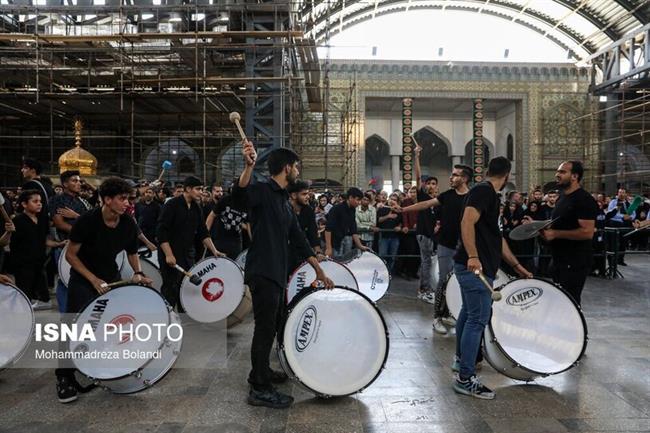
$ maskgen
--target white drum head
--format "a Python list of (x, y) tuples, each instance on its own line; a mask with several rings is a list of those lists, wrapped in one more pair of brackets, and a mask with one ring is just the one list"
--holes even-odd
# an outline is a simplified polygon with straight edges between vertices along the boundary
[(153, 325), (164, 325), (163, 332), (163, 338), (170, 321), (169, 314), (166, 302), (161, 295), (152, 289), (146, 287), (134, 285), (126, 285), (114, 289), (94, 299), (77, 317), (75, 321), (80, 330), (84, 324), (89, 324), (93, 327), (96, 341), (70, 342), (70, 348), (72, 352), (83, 351), (99, 353), (103, 352), (117, 354), (118, 358), (104, 359), (73, 359), (75, 367), (88, 376), (95, 379), (116, 379), (134, 372), (148, 362), (148, 358), (144, 359), (133, 357), (126, 358), (122, 355), (125, 350), (134, 353), (138, 351), (145, 352), (154, 352), (160, 348), (164, 341), (156, 339), (157, 333), (153, 334), (152, 338), (147, 338), (146, 330), (143, 330), (142, 338), (128, 337), (123, 338), (117, 333), (110, 335), (105, 335), (105, 325), (111, 323), (122, 327), (126, 330), (130, 324), (134, 329), (141, 324), (148, 324), (152, 331), (156, 329)]
[(24, 293), (13, 285), (0, 284), (0, 369), (19, 359), (22, 354), (30, 343), (34, 325), (34, 315), (31, 303)]
[(385, 323), (380, 313), (370, 301), (359, 293), (351, 290), (335, 288), (331, 290), (313, 290), (297, 298), (290, 309), (282, 334), (283, 338), (282, 348), (284, 357), (291, 371), (286, 373), (293, 375), (305, 386), (321, 396), (342, 396), (357, 392), (368, 386), (380, 373), (386, 360), (388, 352), (388, 337)]
[[(67, 288), (69, 284), (71, 270), (71, 266), (65, 257), (66, 255), (68, 246), (66, 245), (62, 250), (59, 258), (58, 269), (59, 278)], [(123, 250), (117, 254), (115, 259), (118, 270), (122, 279), (130, 279), (133, 275), (133, 271), (128, 263), (126, 252)]]
[[(348, 287), (354, 290), (359, 290), (358, 282), (352, 272), (344, 265), (331, 260), (325, 260), (319, 264), (327, 276), (338, 286)], [(297, 268), (291, 276), (288, 283), (287, 289), (286, 300), (287, 304), (299, 293), (305, 288), (309, 288), (310, 284), (315, 280), (316, 274), (313, 268), (309, 263), (305, 262)]]
[(554, 284), (539, 279), (518, 279), (510, 282), (501, 288), (502, 301), (493, 303), (491, 328), (497, 344), (508, 357), (525, 369), (542, 374), (555, 374), (572, 367), (582, 354), (586, 346), (586, 326), (582, 313), (571, 298)]
[(152, 287), (159, 292), (161, 292), (163, 282), (161, 274), (158, 268), (157, 262), (150, 261), (153, 259), (141, 258), (140, 259), (140, 263), (142, 271), (145, 275), (153, 281)]
[(352, 272), (358, 283), (359, 291), (370, 298), (374, 302), (383, 297), (389, 288), (390, 280), (390, 274), (386, 265), (379, 256), (372, 252), (365, 251), (350, 261), (345, 264)]
[[(446, 284), (446, 292), (445, 294), (447, 306), (453, 317), (457, 319), (460, 313), (462, 306), (462, 300), (460, 288), (456, 275), (452, 273), (449, 278)], [(500, 268), (497, 272), (496, 278), (493, 283), (493, 288), (499, 288), (508, 282), (511, 278), (505, 273)]]
[(237, 255), (236, 262), (240, 267), (243, 271), (245, 269), (246, 259), (248, 251), (248, 249), (245, 249), (247, 250), (243, 250), (238, 256)]
[(227, 258), (210, 257), (201, 261), (191, 268), (190, 272), (200, 277), (201, 281), (199, 286), (192, 284), (187, 276), (183, 278), (180, 293), (180, 300), (189, 317), (199, 322), (211, 323), (226, 319), (238, 306), (244, 295), (244, 279), (242, 270), (235, 262)]

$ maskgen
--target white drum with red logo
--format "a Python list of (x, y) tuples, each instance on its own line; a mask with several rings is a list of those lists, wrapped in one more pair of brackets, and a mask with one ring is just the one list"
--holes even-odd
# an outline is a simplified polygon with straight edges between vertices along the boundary
[(537, 279), (515, 279), (501, 288), (502, 300), (493, 303), (491, 320), (485, 331), (485, 357), (495, 369), (510, 378), (527, 381), (565, 371), (576, 365), (587, 347), (587, 328), (582, 312), (570, 295), (552, 283)]
[(0, 283), (0, 370), (18, 361), (30, 343), (34, 327), (34, 314), (31, 302), (23, 292), (14, 285)]
[[(163, 377), (172, 366), (180, 350), (182, 332), (178, 318), (171, 313), (171, 309), (161, 295), (151, 288), (137, 285), (125, 285), (113, 289), (90, 302), (75, 319), (74, 323), (79, 330), (86, 327), (91, 327), (95, 340), (71, 341), (69, 345), (75, 367), (98, 384), (119, 393), (131, 393), (147, 388)], [(110, 332), (121, 328), (125, 332)]]
[(380, 374), (388, 357), (389, 343), (387, 328), (382, 315), (373, 302), (360, 292), (338, 287), (331, 290), (319, 289), (304, 290), (294, 298), (288, 308), (287, 318), (283, 328), (278, 334), (279, 343), (278, 348), (281, 365), (288, 375), (315, 394), (322, 397), (343, 396), (359, 392), (369, 386)]
[[(287, 285), (286, 300), (287, 304), (299, 293), (305, 288), (309, 288), (316, 278), (316, 273), (312, 266), (307, 261), (296, 269), (291, 276)], [(330, 260), (326, 260), (319, 263), (325, 274), (338, 286), (347, 287), (354, 290), (360, 290), (356, 279), (352, 272), (343, 264)]]
[[(67, 260), (65, 256), (67, 251), (68, 246), (66, 245), (61, 252), (58, 263), (58, 270), (59, 278), (64, 284), (67, 287), (69, 284), (71, 270), (71, 266)], [(115, 259), (118, 270), (123, 279), (122, 270), (127, 259), (126, 251), (122, 250), (117, 254)]]
[[(457, 319), (462, 307), (461, 289), (456, 275), (452, 273), (445, 284), (445, 295), (447, 307), (452, 316)], [(497, 272), (496, 278), (493, 283), (493, 288), (497, 289), (507, 283), (511, 277), (500, 269)]]
[(180, 293), (180, 300), (188, 316), (199, 322), (211, 323), (226, 319), (238, 307), (244, 296), (244, 280), (243, 271), (233, 260), (223, 257), (209, 257), (199, 262), (189, 271), (200, 278), (201, 282), (198, 286), (193, 284), (187, 276), (183, 278)]
[(391, 279), (390, 273), (384, 261), (379, 256), (369, 250), (361, 253), (357, 252), (356, 256), (351, 260), (345, 263), (355, 277), (358, 283), (359, 291), (368, 297), (374, 302), (382, 298), (388, 290)]

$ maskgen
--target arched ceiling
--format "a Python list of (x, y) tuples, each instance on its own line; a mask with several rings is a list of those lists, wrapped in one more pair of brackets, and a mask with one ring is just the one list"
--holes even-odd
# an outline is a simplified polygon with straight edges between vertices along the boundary
[[(649, 22), (650, 18), (650, 0), (644, 0), (304, 0), (301, 15), (309, 34), (320, 43), (352, 26), (365, 22), (379, 16), (409, 11), (426, 10), (443, 10), (485, 14), (498, 17), (532, 29), (569, 52), (570, 56), (580, 59), (605, 47), (629, 32)], [(477, 37), (481, 32), (477, 29)]]

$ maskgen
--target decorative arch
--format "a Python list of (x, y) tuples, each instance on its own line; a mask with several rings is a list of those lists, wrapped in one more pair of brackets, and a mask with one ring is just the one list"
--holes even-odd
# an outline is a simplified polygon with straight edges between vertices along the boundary
[[(492, 158), (496, 156), (495, 146), (492, 142), (485, 137), (483, 137), (483, 143), (484, 141), (483, 147), (486, 164)], [(465, 152), (463, 160), (463, 163), (471, 166), (472, 158), (472, 140), (469, 140), (465, 146)]]
[(435, 176), (439, 179), (446, 178), (449, 174), (450, 169), (452, 165), (451, 152), (451, 142), (441, 133), (432, 127), (427, 125), (415, 132), (414, 137), (422, 149), (420, 160), (423, 175), (430, 175)]
[(145, 166), (144, 175), (146, 179), (156, 179), (160, 172), (163, 161), (168, 160), (172, 163), (172, 167), (166, 171), (164, 180), (169, 183), (175, 183), (180, 182), (189, 175), (198, 175), (201, 171), (201, 159), (198, 153), (186, 142), (177, 138), (173, 138), (162, 142), (148, 153), (145, 159)]
[(374, 179), (377, 184), (382, 185), (385, 177), (390, 178), (390, 146), (387, 140), (386, 140), (378, 134), (373, 134), (365, 140), (366, 179)]

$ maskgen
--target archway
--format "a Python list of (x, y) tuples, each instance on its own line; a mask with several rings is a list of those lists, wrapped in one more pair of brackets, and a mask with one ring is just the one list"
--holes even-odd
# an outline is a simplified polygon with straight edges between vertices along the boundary
[(439, 179), (446, 179), (449, 175), (451, 169), (452, 163), (450, 155), (451, 144), (447, 138), (442, 134), (429, 126), (425, 126), (419, 130), (414, 135), (415, 139), (422, 149), (420, 159), (422, 175), (434, 176)]
[[(494, 144), (487, 139), (488, 138), (483, 137), (483, 148), (485, 159), (485, 164), (487, 167), (487, 164), (492, 157), (496, 156), (494, 149), (495, 149)], [(465, 150), (465, 154), (463, 160), (463, 164), (470, 166), (472, 166), (472, 139), (466, 143)]]
[(163, 161), (168, 160), (172, 163), (172, 167), (165, 172), (164, 180), (169, 184), (180, 182), (189, 175), (196, 175), (201, 173), (201, 160), (197, 152), (186, 142), (177, 138), (173, 138), (161, 143), (150, 151), (145, 160), (145, 166), (144, 175), (146, 179), (152, 180), (157, 178), (160, 172)]
[(377, 134), (374, 134), (366, 139), (365, 146), (366, 178), (368, 181), (373, 180), (375, 185), (383, 185), (383, 179), (390, 179), (390, 146), (387, 141)]

